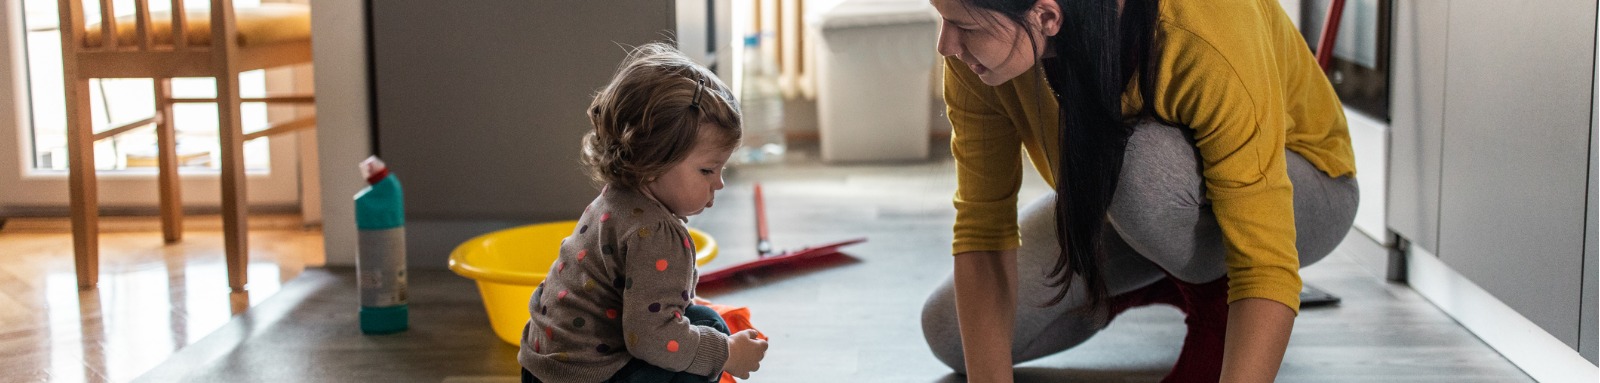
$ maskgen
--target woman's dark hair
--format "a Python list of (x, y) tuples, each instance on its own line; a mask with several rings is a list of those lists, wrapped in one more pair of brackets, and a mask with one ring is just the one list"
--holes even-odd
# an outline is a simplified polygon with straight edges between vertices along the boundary
[[(1059, 105), (1060, 124), (1059, 145), (1061, 158), (1048, 159), (1056, 164), (1055, 175), (1057, 239), (1061, 252), (1049, 275), (1053, 279), (1048, 286), (1061, 288), (1046, 305), (1054, 305), (1064, 299), (1075, 275), (1082, 278), (1089, 299), (1084, 309), (1105, 305), (1108, 293), (1101, 266), (1104, 260), (1102, 239), (1109, 229), (1105, 216), (1116, 190), (1127, 141), (1134, 123), (1142, 119), (1155, 118), (1150, 100), (1154, 100), (1155, 66), (1159, 59), (1155, 30), (1159, 0), (1126, 0), (1120, 10), (1117, 0), (1056, 0), (1062, 12), (1061, 29), (1055, 36), (1047, 37), (1046, 48), (1054, 56), (1042, 59), (1042, 67)], [(1022, 28), (1033, 28), (1024, 17), (1038, 0), (969, 0), (969, 6), (994, 11)], [(1136, 74), (1142, 107), (1135, 116), (1127, 117), (1122, 114), (1122, 94)]]

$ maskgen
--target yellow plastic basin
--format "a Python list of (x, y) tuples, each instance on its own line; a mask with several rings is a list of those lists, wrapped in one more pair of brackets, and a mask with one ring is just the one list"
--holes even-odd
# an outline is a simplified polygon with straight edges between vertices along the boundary
[[(574, 232), (576, 221), (557, 222), (520, 226), (488, 233), (471, 239), (456, 247), (449, 258), (449, 268), (458, 274), (476, 281), (495, 334), (504, 341), (513, 345), (519, 345), (523, 328), (530, 317), (528, 304), (533, 291), (544, 279), (551, 266), (558, 257), (561, 241)], [(696, 265), (703, 265), (715, 258), (718, 250), (714, 237), (692, 228), (688, 230), (698, 250), (696, 257)]]

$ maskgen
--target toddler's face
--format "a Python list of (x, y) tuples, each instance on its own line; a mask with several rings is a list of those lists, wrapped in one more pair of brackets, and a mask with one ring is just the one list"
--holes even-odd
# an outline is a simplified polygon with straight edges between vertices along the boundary
[(724, 188), (723, 169), (733, 150), (720, 148), (716, 144), (717, 138), (714, 129), (702, 127), (696, 143), (689, 156), (655, 179), (646, 183), (645, 188), (674, 214), (684, 217), (695, 215), (712, 206), (715, 192)]

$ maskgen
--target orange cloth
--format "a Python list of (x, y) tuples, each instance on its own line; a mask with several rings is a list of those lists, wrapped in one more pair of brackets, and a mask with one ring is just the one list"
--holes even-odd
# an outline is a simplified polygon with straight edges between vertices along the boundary
[[(750, 320), (750, 313), (748, 307), (738, 307), (716, 304), (710, 304), (706, 306), (716, 311), (723, 318), (730, 333), (736, 333), (748, 329), (755, 329)], [(734, 377), (724, 371), (718, 383), (737, 383)], [(767, 340), (768, 338), (758, 330), (756, 336), (757, 339)]]

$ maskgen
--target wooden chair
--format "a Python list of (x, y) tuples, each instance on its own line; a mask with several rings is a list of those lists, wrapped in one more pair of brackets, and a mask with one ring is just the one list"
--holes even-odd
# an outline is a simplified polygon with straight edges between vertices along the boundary
[[(98, 24), (85, 25), (83, 0), (59, 0), (66, 103), (71, 211), (77, 280), (80, 289), (92, 289), (98, 281), (98, 204), (93, 143), (153, 123), (157, 131), (160, 206), (163, 235), (168, 244), (182, 239), (182, 214), (173, 112), (174, 103), (214, 103), (218, 104), (223, 230), (229, 285), (235, 291), (242, 291), (247, 281), (247, 205), (242, 147), (247, 140), (312, 127), (316, 121), (312, 115), (247, 135), (241, 129), (240, 102), (283, 102), (305, 104), (314, 102), (311, 96), (240, 98), (239, 72), (311, 62), (309, 12), (304, 6), (284, 5), (239, 8), (237, 14), (231, 0), (210, 0), (209, 12), (185, 10), (183, 0), (170, 0), (172, 12), (150, 12), (149, 0), (133, 0), (136, 8), (131, 16), (116, 17), (113, 0), (97, 0), (101, 16)], [(95, 133), (92, 128), (90, 97), (90, 78), (152, 78), (155, 84), (156, 112), (154, 117)], [(213, 77), (216, 81), (216, 98), (173, 98), (170, 79), (177, 77)]]

